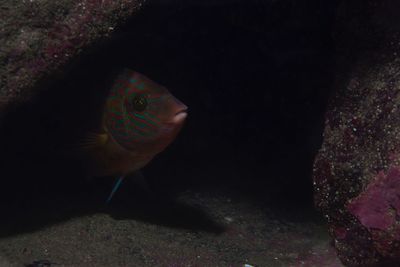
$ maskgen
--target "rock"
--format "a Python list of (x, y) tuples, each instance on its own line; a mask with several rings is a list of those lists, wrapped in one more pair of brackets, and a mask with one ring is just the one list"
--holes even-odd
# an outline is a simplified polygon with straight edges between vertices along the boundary
[(22, 99), (40, 87), (38, 83), (46, 76), (52, 74), (61, 67), (68, 63), (86, 48), (104, 38), (114, 31), (118, 26), (138, 11), (145, 0), (88, 0), (74, 1), (62, 0), (58, 1), (48, 0), (22, 0), (17, 2), (10, 0), (0, 2), (0, 41), (1, 45), (0, 52), (0, 107), (18, 99)]
[(353, 0), (343, 1), (338, 11), (338, 17), (335, 32), (337, 45), (338, 59), (334, 92), (327, 111), (323, 143), (314, 163), (315, 202), (326, 218), (340, 258), (346, 266), (397, 266), (400, 259), (400, 80), (400, 18), (395, 13), (400, 7), (399, 1)]

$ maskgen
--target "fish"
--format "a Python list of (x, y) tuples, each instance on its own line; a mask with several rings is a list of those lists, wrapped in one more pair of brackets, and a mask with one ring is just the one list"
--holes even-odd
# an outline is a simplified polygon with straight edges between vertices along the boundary
[(115, 78), (104, 104), (100, 130), (95, 133), (88, 133), (80, 145), (83, 149), (89, 175), (93, 177), (102, 176), (114, 176), (118, 178), (107, 200), (109, 202), (126, 176), (136, 173), (150, 162), (155, 156), (163, 151), (177, 136), (185, 122), (188, 108), (164, 87), (140, 73), (129, 69), (125, 69)]

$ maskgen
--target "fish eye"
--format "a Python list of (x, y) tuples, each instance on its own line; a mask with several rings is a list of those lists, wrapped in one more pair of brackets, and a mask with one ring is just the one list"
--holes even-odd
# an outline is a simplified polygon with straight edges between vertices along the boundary
[(132, 106), (135, 111), (140, 112), (144, 111), (146, 108), (148, 104), (146, 96), (141, 94), (137, 94), (132, 100)]

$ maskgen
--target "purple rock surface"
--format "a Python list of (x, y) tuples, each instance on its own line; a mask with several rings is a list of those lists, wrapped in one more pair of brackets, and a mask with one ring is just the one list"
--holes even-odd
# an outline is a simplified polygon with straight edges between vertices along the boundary
[(84, 49), (107, 36), (122, 23), (138, 11), (144, 1), (140, 0), (88, 0), (74, 1), (62, 0), (58, 1), (46, 0), (32, 0), (10, 1), (0, 1), (0, 41), (1, 45), (0, 52), (0, 99), (3, 105), (24, 97), (32, 92), (34, 88), (39, 88), (38, 83), (47, 75), (53, 73), (62, 66), (68, 63)]
[(399, 1), (354, 1), (344, 1), (338, 10), (338, 17), (335, 32), (338, 56), (334, 93), (330, 102), (326, 116), (323, 144), (315, 161), (314, 168), (315, 200), (316, 205), (323, 213), (329, 223), (330, 233), (334, 240), (339, 257), (346, 266), (399, 266), (400, 258), (400, 105), (400, 34), (400, 18), (393, 13), (400, 8)]

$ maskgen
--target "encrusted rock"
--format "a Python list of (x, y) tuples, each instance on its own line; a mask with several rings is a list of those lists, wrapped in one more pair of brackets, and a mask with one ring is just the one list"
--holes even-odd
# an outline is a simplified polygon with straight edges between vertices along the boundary
[(137, 12), (145, 0), (82, 0), (78, 1), (60, 0), (24, 0), (16, 1), (8, 0), (0, 2), (0, 102), (1, 106), (21, 98), (32, 92), (38, 83), (46, 74), (50, 74), (67, 63), (84, 49), (110, 34), (117, 26)]
[(338, 11), (336, 34), (338, 56), (337, 75), (332, 98), (327, 112), (323, 144), (316, 159), (314, 167), (315, 200), (316, 206), (322, 211), (328, 222), (340, 258), (346, 266), (397, 266), (400, 261), (400, 59), (400, 17), (394, 14), (400, 7), (399, 1), (353, 0), (343, 2)]

